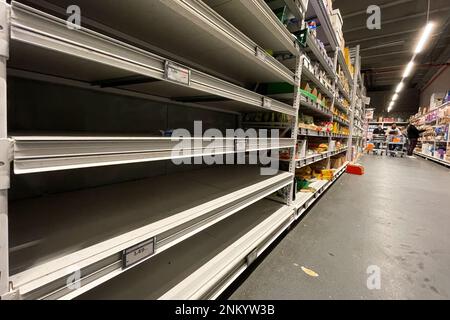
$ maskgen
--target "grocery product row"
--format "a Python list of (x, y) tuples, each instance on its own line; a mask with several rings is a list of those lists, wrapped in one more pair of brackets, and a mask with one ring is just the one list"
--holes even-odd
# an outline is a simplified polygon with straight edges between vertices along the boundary
[(420, 130), (421, 134), (415, 152), (418, 155), (445, 165), (450, 166), (450, 140), (449, 136), (450, 124), (450, 94), (449, 93), (439, 96), (434, 94), (431, 98), (430, 106), (428, 107), (421, 108), (418, 113), (411, 118), (411, 122)]

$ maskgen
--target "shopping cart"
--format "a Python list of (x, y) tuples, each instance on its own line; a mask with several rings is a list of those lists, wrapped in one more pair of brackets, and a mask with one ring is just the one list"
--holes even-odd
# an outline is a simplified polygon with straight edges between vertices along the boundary
[(402, 157), (406, 154), (406, 150), (405, 146), (406, 142), (406, 137), (402, 135), (389, 135), (387, 139), (387, 142), (386, 155), (394, 156), (394, 157), (398, 156)]
[(383, 155), (386, 149), (386, 135), (382, 134), (373, 134), (371, 139), (368, 143), (368, 153), (372, 152), (374, 154), (379, 155)]

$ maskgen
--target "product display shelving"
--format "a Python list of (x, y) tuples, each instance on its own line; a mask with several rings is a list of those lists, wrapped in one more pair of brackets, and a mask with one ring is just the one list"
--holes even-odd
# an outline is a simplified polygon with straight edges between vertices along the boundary
[[(6, 45), (0, 53), (0, 78), (8, 86), (0, 88), (2, 176), (0, 204), (0, 298), (5, 299), (75, 299), (135, 298), (182, 299), (216, 298), (345, 171), (346, 162), (335, 168), (332, 178), (312, 182), (313, 193), (294, 192), (296, 169), (325, 160), (329, 169), (332, 159), (352, 150), (353, 103), (349, 109), (335, 99), (339, 90), (350, 100), (337, 78), (339, 50), (333, 45), (334, 60), (325, 57), (314, 37), (307, 37), (307, 52), (301, 48), (297, 39), (263, 0), (237, 0), (224, 3), (213, 0), (147, 1), (139, 0), (131, 7), (125, 2), (33, 0), (13, 1), (9, 4), (1, 0), (0, 7), (0, 37)], [(187, 123), (192, 119), (163, 112), (159, 115), (166, 124), (146, 130), (92, 130), (86, 106), (97, 107), (109, 98), (113, 108), (128, 106), (121, 98), (159, 103), (180, 109), (189, 108), (202, 112), (209, 123), (232, 124), (233, 128), (280, 128), (282, 138), (265, 140), (261, 137), (182, 137), (175, 139), (153, 132), (171, 128), (171, 123)], [(62, 101), (69, 90), (86, 93), (86, 99), (72, 117), (84, 116), (78, 127), (68, 121), (60, 125), (44, 104), (49, 100), (35, 101), (45, 115), (37, 118), (43, 125), (21, 119), (26, 113), (15, 111), (17, 83), (31, 87), (45, 86), (60, 91)], [(261, 175), (261, 166), (244, 164), (172, 168), (170, 161), (220, 155), (235, 157), (265, 150), (272, 154), (288, 152), (290, 156), (273, 175)], [(330, 18), (321, 1), (282, 1), (302, 25), (307, 10), (315, 10), (328, 38), (335, 40)], [(330, 142), (347, 139), (346, 147), (296, 160), (298, 136)], [(299, 113), (338, 123), (349, 128), (349, 133), (298, 128)], [(301, 96), (301, 78), (310, 80), (332, 104), (328, 106)], [(83, 6), (83, 27), (68, 28), (65, 8), (74, 2)], [(292, 87), (291, 93), (270, 94), (258, 89), (256, 84), (284, 83)], [(241, 121), (247, 113), (281, 114), (282, 121)], [(330, 80), (326, 80), (303, 65), (306, 54), (319, 63)], [(139, 110), (115, 114), (115, 123)], [(348, 113), (350, 122), (335, 114), (334, 105), (342, 113)], [(112, 120), (98, 111), (96, 122)], [(179, 144), (186, 145), (180, 154), (173, 150)], [(15, 99), (6, 101), (7, 87)], [(279, 54), (289, 54), (289, 59), (278, 59)], [(138, 255), (137, 261), (131, 260), (130, 254)], [(137, 170), (149, 166), (145, 174)], [(14, 111), (7, 118), (6, 109)], [(60, 103), (63, 109), (71, 103)]]
[(424, 131), (421, 135), (414, 153), (426, 159), (437, 162), (446, 166), (450, 166), (450, 139), (449, 135), (450, 125), (450, 102), (448, 101), (438, 106), (434, 109), (424, 113), (418, 113), (410, 119), (415, 126)]

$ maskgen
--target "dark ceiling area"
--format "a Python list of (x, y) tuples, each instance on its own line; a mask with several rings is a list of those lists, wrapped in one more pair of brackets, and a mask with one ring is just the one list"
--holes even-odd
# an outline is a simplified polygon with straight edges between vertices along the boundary
[[(448, 64), (450, 57), (450, 0), (356, 0), (352, 1), (346, 0), (335, 0), (333, 6), (340, 9), (344, 21), (343, 30), (347, 46), (360, 45), (362, 61), (362, 71), (365, 75), (365, 81), (368, 91), (383, 91), (392, 90), (401, 80), (404, 69), (413, 56), (413, 52), (422, 31), (427, 22), (428, 10), (429, 5), (429, 21), (434, 22), (433, 36), (422, 53), (416, 57), (416, 64), (411, 77), (407, 79), (406, 85), (410, 88), (421, 89), (438, 71), (443, 65)], [(381, 29), (368, 30), (366, 22), (369, 16), (366, 11), (370, 5), (378, 5), (381, 10)]]

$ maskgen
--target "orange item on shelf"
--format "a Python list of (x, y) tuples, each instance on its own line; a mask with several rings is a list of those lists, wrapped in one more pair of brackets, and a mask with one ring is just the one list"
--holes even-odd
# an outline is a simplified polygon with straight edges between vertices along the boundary
[(364, 173), (364, 167), (362, 165), (354, 164), (348, 164), (346, 170), (347, 173), (352, 174), (359, 175), (363, 175)]

